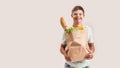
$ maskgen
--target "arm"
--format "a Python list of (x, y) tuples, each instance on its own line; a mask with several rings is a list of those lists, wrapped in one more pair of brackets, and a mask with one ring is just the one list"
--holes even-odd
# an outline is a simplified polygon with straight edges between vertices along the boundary
[(94, 43), (88, 43), (90, 51), (91, 52), (87, 55), (86, 56), (87, 59), (92, 59), (93, 57), (93, 55), (95, 51)]
[(93, 54), (95, 51), (94, 43), (88, 43), (90, 49)]
[(65, 50), (66, 45), (61, 44), (60, 51), (62, 55), (63, 53), (63, 55), (67, 61), (70, 61), (70, 59), (67, 54)]
[(88, 27), (88, 34), (89, 38), (88, 39), (88, 43), (90, 51), (91, 52), (87, 55), (86, 56), (87, 59), (92, 59), (93, 57), (94, 51), (95, 53), (94, 41), (92, 29)]
[(62, 55), (67, 56), (65, 49), (65, 47), (66, 45), (61, 44), (60, 50), (61, 54), (64, 54)]

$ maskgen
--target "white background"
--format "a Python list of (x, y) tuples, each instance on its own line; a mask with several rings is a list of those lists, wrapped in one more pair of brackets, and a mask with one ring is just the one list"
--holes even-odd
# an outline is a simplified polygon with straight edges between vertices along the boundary
[(63, 32), (63, 30), (60, 24), (59, 20), (62, 15), (70, 26), (72, 23), (71, 12), (72, 8), (76, 5), (80, 5), (84, 7), (86, 16), (84, 22), (88, 25), (92, 27), (94, 35), (95, 40), (95, 44), (96, 50), (94, 58), (91, 62), (91, 68), (120, 68), (119, 62), (120, 58), (120, 52), (119, 54), (120, 48), (119, 50), (120, 46), (119, 40), (120, 36), (119, 35), (120, 33), (119, 28), (120, 30), (119, 24), (120, 26), (120, 10), (119, 6), (120, 1), (118, 0), (50, 0), (52, 1), (46, 0), (1, 0), (0, 3), (0, 68), (64, 68), (64, 63), (65, 61), (59, 50)]

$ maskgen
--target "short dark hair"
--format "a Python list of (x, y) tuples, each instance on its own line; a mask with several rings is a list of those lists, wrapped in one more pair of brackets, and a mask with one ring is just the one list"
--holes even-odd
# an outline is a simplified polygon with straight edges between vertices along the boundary
[(76, 6), (72, 9), (72, 13), (77, 10), (82, 10), (84, 15), (85, 12), (82, 6)]

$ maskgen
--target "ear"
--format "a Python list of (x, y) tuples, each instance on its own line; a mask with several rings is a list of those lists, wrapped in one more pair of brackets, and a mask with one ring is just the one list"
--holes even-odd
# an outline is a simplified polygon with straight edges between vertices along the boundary
[(82, 15), (85, 17), (85, 14)]
[(71, 17), (74, 17), (72, 15), (71, 13)]

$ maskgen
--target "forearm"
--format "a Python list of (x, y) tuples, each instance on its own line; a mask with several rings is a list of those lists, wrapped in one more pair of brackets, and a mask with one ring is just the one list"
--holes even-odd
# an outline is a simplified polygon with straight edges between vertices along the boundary
[(89, 47), (92, 53), (96, 52), (95, 51), (94, 43), (89, 43)]
[(65, 45), (61, 45), (60, 52), (65, 56), (66, 56)]

